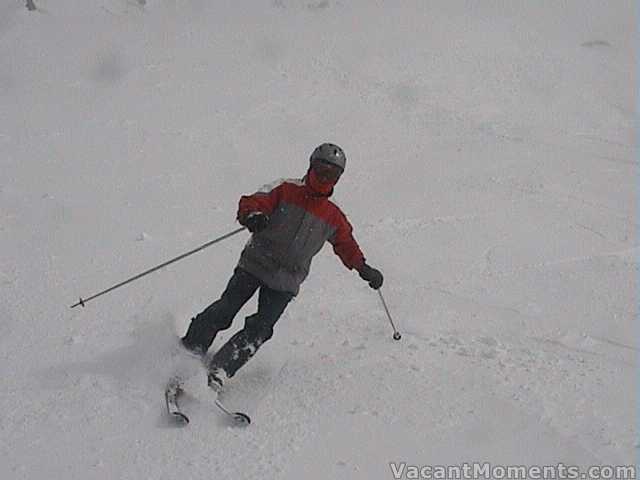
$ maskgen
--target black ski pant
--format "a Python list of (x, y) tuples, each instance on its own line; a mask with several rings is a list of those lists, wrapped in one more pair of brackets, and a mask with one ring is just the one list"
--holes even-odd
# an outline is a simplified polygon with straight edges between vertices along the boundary
[(209, 365), (210, 372), (222, 368), (228, 377), (231, 377), (254, 355), (261, 345), (272, 337), (274, 326), (293, 297), (292, 293), (272, 289), (263, 284), (259, 279), (237, 266), (220, 299), (209, 306), (202, 312), (193, 318), (186, 334), (182, 340), (186, 347), (195, 351), (206, 352), (213, 342), (217, 333), (230, 327), (236, 314), (259, 288), (258, 312), (245, 318), (244, 328), (232, 336), (213, 356)]

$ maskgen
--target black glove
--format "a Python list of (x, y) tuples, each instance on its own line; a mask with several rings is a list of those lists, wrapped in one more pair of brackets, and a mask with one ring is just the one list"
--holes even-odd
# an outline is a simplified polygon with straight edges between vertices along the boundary
[(379, 270), (375, 269), (364, 263), (362, 267), (358, 271), (360, 277), (364, 280), (368, 282), (370, 287), (377, 290), (382, 286), (383, 282), (383, 275)]
[(249, 231), (253, 233), (257, 233), (265, 229), (269, 222), (269, 217), (261, 212), (252, 212), (242, 219), (240, 219), (240, 223), (248, 228)]

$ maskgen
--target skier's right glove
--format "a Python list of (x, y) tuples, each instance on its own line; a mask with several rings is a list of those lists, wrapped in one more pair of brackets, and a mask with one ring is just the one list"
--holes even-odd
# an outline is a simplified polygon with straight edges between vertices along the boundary
[(240, 224), (248, 228), (251, 233), (257, 233), (265, 229), (269, 222), (269, 217), (265, 214), (261, 212), (253, 212), (244, 217), (239, 220)]
[(365, 263), (358, 271), (360, 277), (364, 280), (368, 282), (370, 287), (377, 290), (382, 286), (383, 282), (383, 276), (381, 272)]

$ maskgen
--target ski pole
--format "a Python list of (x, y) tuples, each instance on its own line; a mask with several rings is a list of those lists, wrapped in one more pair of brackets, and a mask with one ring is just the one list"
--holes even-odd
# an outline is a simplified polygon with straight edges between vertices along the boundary
[(400, 340), (401, 338), (401, 334), (396, 328), (389, 312), (389, 310), (380, 289), (377, 289), (378, 292), (383, 305), (387, 316), (390, 323), (394, 331), (393, 338), (395, 340)]
[(206, 248), (212, 245), (230, 237), (246, 229), (246, 227), (242, 227), (206, 243), (197, 248), (172, 259), (137, 275), (107, 289), (84, 299), (80, 297), (79, 301), (69, 308), (73, 308), (82, 305), (83, 308), (87, 302), (112, 291), (120, 287), (132, 282), (169, 265)]

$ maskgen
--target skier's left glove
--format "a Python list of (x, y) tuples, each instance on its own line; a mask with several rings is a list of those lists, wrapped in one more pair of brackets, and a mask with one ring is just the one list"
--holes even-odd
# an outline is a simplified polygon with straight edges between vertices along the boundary
[(358, 271), (360, 277), (364, 280), (368, 282), (370, 287), (377, 290), (382, 286), (383, 282), (383, 276), (381, 272), (365, 263)]

